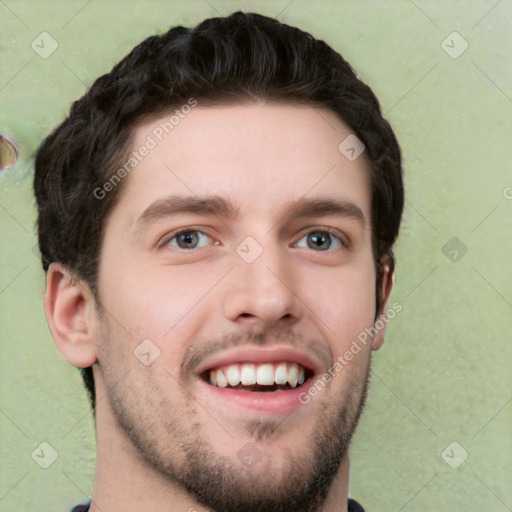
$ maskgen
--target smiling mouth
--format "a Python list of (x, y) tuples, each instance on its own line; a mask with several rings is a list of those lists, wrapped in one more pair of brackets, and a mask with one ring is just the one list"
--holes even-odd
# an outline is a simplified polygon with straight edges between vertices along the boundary
[(268, 392), (289, 391), (294, 390), (301, 386), (313, 375), (313, 371), (295, 362), (282, 361), (281, 362), (254, 364), (256, 363), (236, 363), (209, 369), (201, 374), (201, 378), (210, 385), (221, 388), (252, 392)]

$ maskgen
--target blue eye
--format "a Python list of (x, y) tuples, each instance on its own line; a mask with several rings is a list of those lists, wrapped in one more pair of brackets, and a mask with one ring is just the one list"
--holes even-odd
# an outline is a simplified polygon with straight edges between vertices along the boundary
[[(328, 231), (324, 230), (315, 230), (310, 232), (301, 239), (299, 241), (297, 244), (298, 247), (307, 248), (319, 251), (326, 251), (330, 249), (341, 249), (344, 245), (339, 238)], [(305, 240), (305, 245), (300, 245), (303, 240)]]
[(199, 231), (195, 230), (184, 230), (179, 232), (170, 239), (167, 244), (177, 249), (185, 250), (189, 250), (203, 247), (207, 246), (210, 238), (209, 236)]

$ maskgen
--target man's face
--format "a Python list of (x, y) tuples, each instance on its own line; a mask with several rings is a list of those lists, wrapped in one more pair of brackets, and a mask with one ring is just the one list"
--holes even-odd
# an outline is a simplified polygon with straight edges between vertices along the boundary
[[(363, 156), (349, 162), (337, 147), (352, 132), (331, 112), (306, 106), (250, 104), (195, 108), (159, 141), (155, 134), (168, 115), (142, 123), (135, 129), (132, 152), (147, 144), (149, 135), (157, 144), (129, 174), (123, 191), (106, 224), (98, 281), (99, 298), (105, 311), (99, 318), (102, 335), (98, 340), (97, 395), (104, 393), (118, 422), (119, 435), (127, 437), (151, 465), (196, 496), (199, 501), (222, 510), (256, 510), (282, 510), (310, 510), (299, 501), (319, 502), (318, 489), (329, 487), (352, 434), (365, 397), (371, 348), (366, 344), (341, 371), (333, 372), (336, 359), (344, 354), (360, 332), (373, 325), (375, 314), (375, 273), (371, 239), (371, 203), (369, 177)], [(333, 376), (305, 406), (299, 398), (331, 368)]]

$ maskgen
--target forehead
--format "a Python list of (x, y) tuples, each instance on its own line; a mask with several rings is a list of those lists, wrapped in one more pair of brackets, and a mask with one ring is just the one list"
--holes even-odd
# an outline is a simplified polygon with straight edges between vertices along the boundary
[(144, 121), (134, 129), (130, 154), (137, 153), (139, 159), (129, 174), (120, 202), (127, 215), (134, 217), (151, 202), (167, 195), (205, 196), (213, 194), (234, 199), (242, 214), (246, 211), (256, 211), (266, 215), (276, 210), (277, 206), (300, 198), (330, 195), (355, 202), (368, 217), (370, 202), (369, 177), (364, 153), (354, 161), (347, 159), (339, 149), (339, 144), (354, 133), (334, 112), (305, 105), (252, 103), (248, 104), (205, 106), (198, 105), (184, 110), (179, 107), (172, 111)]

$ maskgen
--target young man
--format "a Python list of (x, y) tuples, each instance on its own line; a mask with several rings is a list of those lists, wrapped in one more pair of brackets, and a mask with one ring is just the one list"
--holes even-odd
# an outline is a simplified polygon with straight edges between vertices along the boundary
[(392, 248), (398, 234), (403, 205), (403, 187), (399, 146), (372, 93), (336, 51), (306, 33), (263, 16), (239, 13), (205, 21), (193, 29), (178, 27), (142, 42), (108, 74), (98, 79), (83, 98), (74, 103), (68, 118), (44, 141), (37, 155), (35, 177), (40, 247), (47, 276), (45, 306), (49, 325), (59, 352), (82, 372), (95, 412), (97, 448), (96, 478), (91, 502), (74, 509), (95, 512), (200, 512), (357, 511), (362, 507), (348, 497), (348, 446), (364, 405), (368, 384), (371, 352), (382, 346), (394, 264)]

